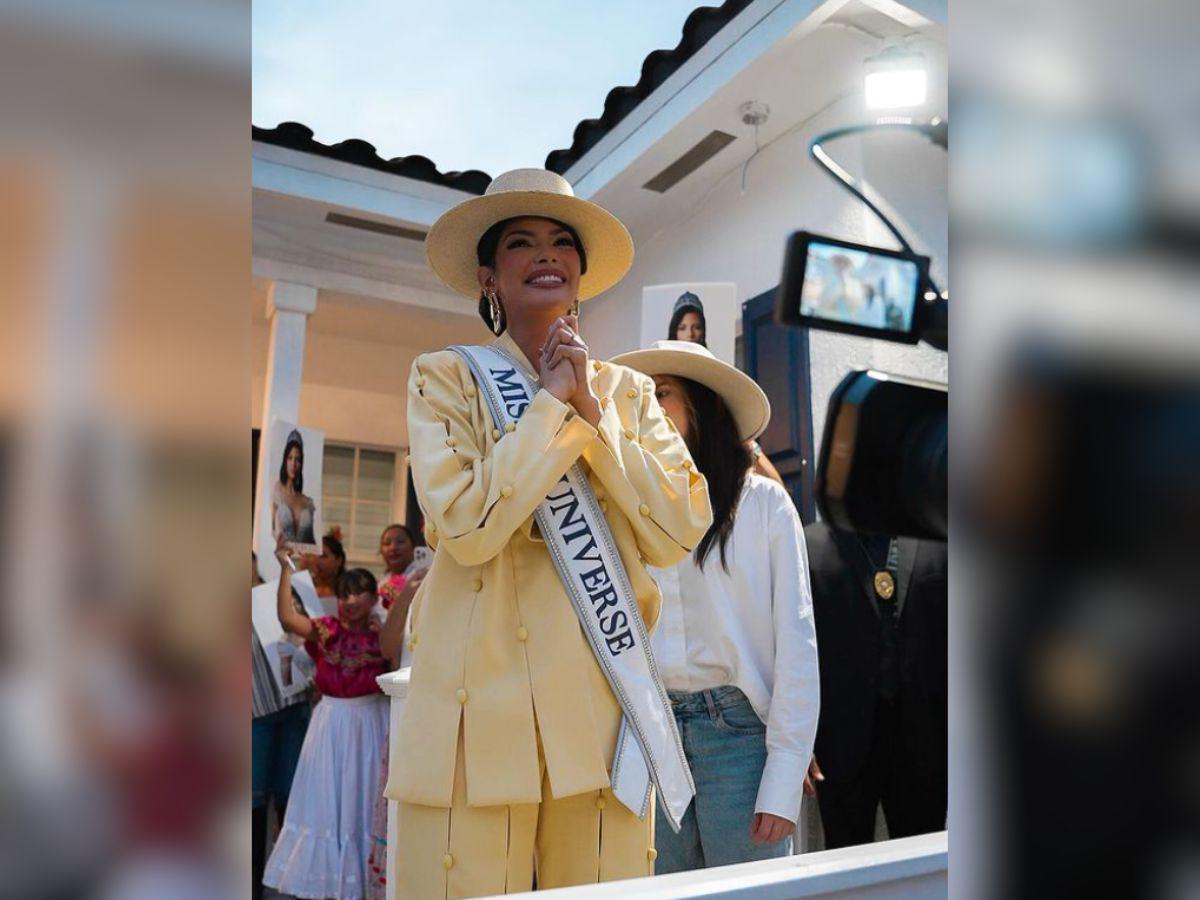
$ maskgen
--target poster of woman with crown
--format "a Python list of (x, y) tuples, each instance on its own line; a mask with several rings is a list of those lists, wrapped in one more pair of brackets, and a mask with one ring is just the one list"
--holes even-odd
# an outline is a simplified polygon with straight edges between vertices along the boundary
[(265, 477), (265, 498), (272, 544), (282, 536), (293, 550), (304, 553), (321, 553), (316, 535), (321, 534), (321, 513), (320, 506), (324, 433), (276, 419), (270, 428)]

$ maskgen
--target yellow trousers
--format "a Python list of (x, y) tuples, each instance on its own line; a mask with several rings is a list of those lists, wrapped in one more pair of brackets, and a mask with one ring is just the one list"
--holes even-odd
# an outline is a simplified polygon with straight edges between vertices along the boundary
[(644, 822), (622, 805), (607, 788), (557, 799), (552, 797), (539, 742), (542, 777), (542, 802), (488, 807), (468, 807), (462, 738), (460, 729), (452, 806), (445, 808), (399, 803), (395, 860), (390, 876), (395, 879), (398, 900), (451, 900), (532, 890), (536, 870), (538, 888), (545, 889), (653, 875), (654, 798)]

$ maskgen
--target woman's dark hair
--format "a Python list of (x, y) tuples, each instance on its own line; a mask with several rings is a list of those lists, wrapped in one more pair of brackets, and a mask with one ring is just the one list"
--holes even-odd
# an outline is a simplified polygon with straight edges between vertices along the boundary
[(702, 570), (715, 544), (719, 545), (722, 566), (728, 571), (726, 552), (743, 486), (753, 459), (740, 437), (734, 417), (722, 398), (710, 389), (690, 379), (676, 376), (687, 396), (691, 425), (685, 439), (697, 468), (707, 478), (709, 495), (714, 521), (695, 550), (695, 560)]
[(702, 346), (706, 346), (707, 330), (706, 318), (702, 308), (688, 305), (681, 307), (674, 312), (669, 322), (667, 340), (678, 340), (677, 333), (680, 324), (685, 316), (689, 313), (693, 312), (697, 313), (700, 319), (701, 328), (703, 337), (699, 342)]
[(331, 535), (325, 535), (322, 539), (323, 546), (330, 554), (339, 559), (338, 575), (342, 574), (345, 570), (346, 562), (346, 556), (344, 548), (340, 540)]
[[(479, 266), (486, 266), (494, 269), (501, 235), (508, 225), (519, 218), (546, 218), (567, 231), (571, 235), (580, 259), (580, 275), (585, 274), (587, 270), (587, 260), (584, 246), (576, 230), (571, 226), (558, 220), (540, 216), (517, 216), (502, 220), (488, 228), (477, 243), (477, 258)], [(503, 316), (499, 332), (494, 326), (491, 316), (490, 306), (486, 294), (481, 291), (478, 309), (479, 315), (492, 333), (502, 333), (508, 325)]]
[(383, 539), (389, 531), (396, 529), (403, 531), (415, 548), (416, 540), (411, 530), (406, 525), (398, 523), (392, 523), (385, 527), (381, 533), (380, 542), (382, 544)]
[(377, 581), (374, 575), (368, 570), (364, 568), (354, 568), (344, 572), (339, 576), (336, 587), (336, 594), (338, 598), (345, 598), (352, 595), (367, 592), (373, 594), (377, 593)]
[(293, 447), (297, 448), (300, 453), (300, 467), (295, 480), (295, 489), (298, 494), (303, 493), (303, 471), (304, 451), (302, 441), (298, 432), (293, 431), (289, 437), (284, 450), (279, 476), (280, 483), (287, 487), (288, 482), (287, 471), (287, 460)]

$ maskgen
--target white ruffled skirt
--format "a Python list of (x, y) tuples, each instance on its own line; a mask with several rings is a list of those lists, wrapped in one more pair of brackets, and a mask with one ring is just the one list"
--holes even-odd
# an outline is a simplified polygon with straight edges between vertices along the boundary
[(263, 883), (281, 893), (314, 900), (362, 900), (366, 890), (373, 807), (382, 789), (379, 779), (382, 752), (387, 739), (389, 708), (385, 694), (353, 698), (323, 697), (314, 709), (297, 766), (282, 829), (265, 867)]

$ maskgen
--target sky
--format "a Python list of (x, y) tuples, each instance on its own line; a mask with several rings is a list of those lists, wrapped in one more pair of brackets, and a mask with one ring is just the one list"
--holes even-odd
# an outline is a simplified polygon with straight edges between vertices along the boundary
[(481, 169), (493, 176), (514, 167), (542, 166), (549, 151), (570, 146), (577, 122), (601, 115), (606, 94), (615, 86), (636, 84), (644, 57), (653, 50), (673, 48), (680, 39), (684, 21), (702, 0), (524, 0), (425, 0), (253, 0), (253, 124), (269, 128), (287, 120), (305, 123), (324, 144), (355, 137), (373, 143), (383, 158), (417, 154), (430, 158), (442, 172)]

